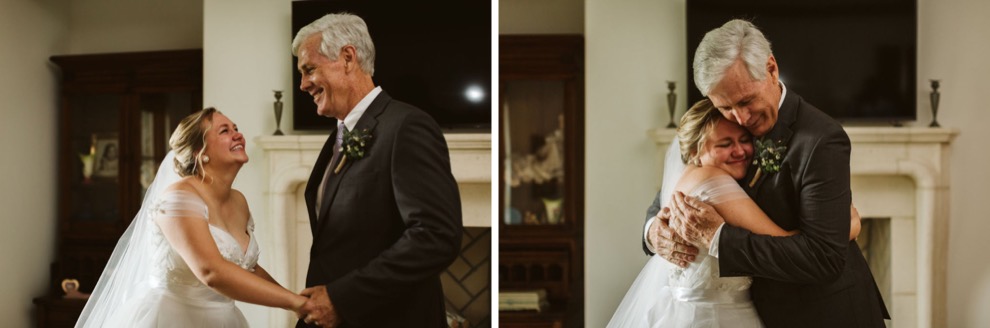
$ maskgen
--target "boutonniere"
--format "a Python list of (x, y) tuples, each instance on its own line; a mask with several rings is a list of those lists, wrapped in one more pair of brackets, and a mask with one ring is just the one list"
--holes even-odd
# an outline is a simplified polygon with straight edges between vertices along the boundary
[(754, 144), (755, 148), (755, 156), (752, 164), (757, 166), (757, 171), (748, 186), (752, 188), (764, 172), (768, 173), (775, 173), (779, 171), (787, 147), (782, 144), (779, 140), (775, 142), (766, 138), (760, 138), (755, 140)]
[(365, 156), (367, 144), (372, 137), (368, 129), (360, 129), (362, 130), (350, 131), (345, 130), (343, 133), (341, 149), (343, 156), (341, 160), (334, 171), (335, 174), (339, 173), (349, 158), (356, 160), (363, 158)]

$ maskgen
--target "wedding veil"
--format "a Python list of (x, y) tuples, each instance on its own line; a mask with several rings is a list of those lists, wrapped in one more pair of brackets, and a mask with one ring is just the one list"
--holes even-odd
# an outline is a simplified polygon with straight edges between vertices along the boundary
[[(670, 302), (670, 296), (661, 292), (667, 287), (669, 275), (674, 266), (657, 255), (652, 255), (646, 263), (620, 303), (606, 328), (630, 328), (649, 327), (659, 314), (653, 313), (654, 309), (665, 309), (665, 306), (656, 306), (662, 302)], [(679, 139), (675, 135), (665, 155), (660, 195), (663, 206), (667, 206), (676, 185), (684, 171), (685, 165), (681, 158)]]
[(149, 186), (139, 210), (124, 233), (120, 238), (109, 260), (75, 327), (102, 327), (111, 313), (127, 303), (137, 300), (150, 290), (149, 282), (152, 265), (143, 262), (151, 258), (153, 247), (150, 236), (154, 224), (149, 213), (154, 202), (164, 189), (181, 179), (174, 169), (174, 152), (170, 151), (162, 162), (153, 181)]
[(680, 149), (679, 137), (675, 136), (671, 142), (666, 153), (663, 170), (663, 177), (661, 185), (661, 202), (665, 207), (670, 200), (676, 185), (685, 170), (685, 164), (682, 159)]

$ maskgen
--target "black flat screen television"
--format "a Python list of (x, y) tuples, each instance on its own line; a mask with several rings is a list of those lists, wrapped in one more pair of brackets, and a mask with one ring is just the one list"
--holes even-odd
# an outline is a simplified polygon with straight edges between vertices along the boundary
[(813, 0), (789, 1), (688, 0), (687, 5), (687, 23), (688, 77), (691, 82), (688, 91), (689, 105), (701, 99), (701, 95), (693, 83), (693, 55), (704, 34), (732, 19), (741, 18), (753, 22), (769, 40), (780, 71), (780, 76), (789, 91), (793, 90), (807, 101), (840, 121), (904, 122), (916, 120), (916, 74), (917, 0)]
[[(301, 28), (328, 13), (348, 12), (362, 17), (367, 24), (376, 49), (374, 82), (395, 99), (415, 106), (429, 113), (444, 129), (458, 131), (490, 132), (491, 120), (491, 3), (486, 1), (441, 0), (420, 1), (313, 0), (292, 2), (292, 37)], [(299, 90), (300, 74), (296, 68), (297, 58), (293, 57), (293, 122), (295, 130), (327, 130), (337, 123), (332, 119), (318, 116), (311, 96)]]

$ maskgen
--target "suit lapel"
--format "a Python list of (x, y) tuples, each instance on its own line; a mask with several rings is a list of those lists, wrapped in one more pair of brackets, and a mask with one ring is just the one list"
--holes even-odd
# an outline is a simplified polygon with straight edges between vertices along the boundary
[[(793, 133), (791, 126), (796, 120), (798, 110), (800, 103), (800, 97), (792, 92), (788, 92), (781, 107), (778, 112), (778, 119), (774, 126), (765, 137), (770, 140), (775, 144), (786, 145), (789, 151), (791, 147), (789, 143)], [(762, 172), (760, 176), (753, 186), (749, 188), (749, 184), (755, 174), (756, 166), (752, 164), (744, 181), (747, 188), (744, 188), (749, 196), (755, 200), (762, 185), (769, 176), (779, 173), (778, 172), (772, 173)]]
[(318, 208), (317, 210), (315, 201), (318, 189), (322, 181), (324, 173), (332, 156), (332, 148), (335, 141), (336, 125), (330, 130), (330, 136), (325, 143), (316, 162), (309, 178), (305, 192), (305, 198), (311, 227), (315, 236)]
[[(377, 118), (384, 110), (391, 98), (382, 90), (361, 117), (355, 126), (355, 130), (360, 130), (367, 129), (372, 135), (371, 143), (366, 146), (370, 149), (366, 151), (366, 157), (361, 159), (362, 161), (367, 160), (371, 156), (370, 147), (374, 147), (376, 141), (374, 138), (374, 129), (378, 122)], [(348, 168), (356, 164), (357, 160), (349, 159), (341, 169), (339, 173), (335, 173), (331, 170), (326, 189), (323, 196), (322, 204), (325, 204), (319, 214), (318, 227), (318, 231), (322, 230), (328, 220), (326, 219), (340, 185), (340, 183), (348, 172)], [(345, 157), (342, 153), (341, 160)], [(338, 163), (332, 163), (334, 166)]]

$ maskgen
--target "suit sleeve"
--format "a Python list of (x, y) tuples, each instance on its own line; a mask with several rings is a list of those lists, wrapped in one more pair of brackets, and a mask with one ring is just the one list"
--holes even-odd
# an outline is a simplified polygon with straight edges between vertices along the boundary
[(451, 264), (460, 251), (462, 232), (461, 204), (457, 185), (451, 173), (447, 146), (439, 127), (424, 113), (416, 111), (408, 116), (400, 126), (393, 144), (390, 167), (392, 186), (397, 208), (406, 229), (395, 243), (363, 267), (353, 271), (327, 285), (327, 289), (332, 301), (345, 320), (349, 318), (366, 317), (382, 309), (384, 305), (405, 297), (412, 288), (428, 279), (436, 277)]
[[(658, 191), (652, 203), (648, 208), (644, 222), (644, 229), (650, 229), (645, 223), (658, 214), (662, 208), (662, 204), (661, 199), (662, 190), (658, 190)], [(647, 255), (651, 256), (656, 254), (649, 249), (646, 238), (646, 230), (641, 236), (643, 236), (642, 245), (644, 251)]]
[(800, 180), (797, 195), (798, 209), (793, 213), (799, 216), (794, 220), (799, 223), (800, 234), (784, 237), (774, 237), (754, 234), (741, 228), (725, 225), (719, 239), (719, 262), (722, 276), (755, 276), (795, 283), (819, 283), (831, 281), (838, 278), (845, 266), (845, 257), (850, 225), (849, 210), (851, 199), (849, 182), (850, 178), (849, 160), (850, 144), (848, 137), (840, 127), (820, 137), (812, 147), (803, 169), (792, 167), (797, 172), (804, 172), (792, 178)]

